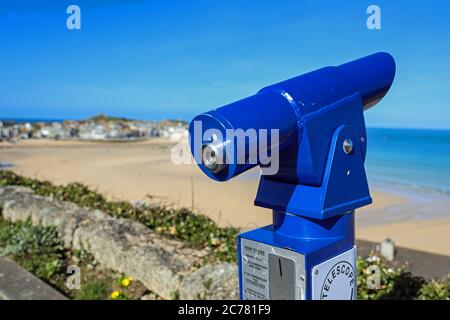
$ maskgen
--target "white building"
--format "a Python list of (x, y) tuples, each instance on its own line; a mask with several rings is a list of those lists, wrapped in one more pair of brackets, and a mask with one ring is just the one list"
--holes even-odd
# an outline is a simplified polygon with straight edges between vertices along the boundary
[(171, 142), (179, 142), (184, 141), (188, 139), (188, 130), (184, 128), (174, 128), (170, 133), (170, 138)]

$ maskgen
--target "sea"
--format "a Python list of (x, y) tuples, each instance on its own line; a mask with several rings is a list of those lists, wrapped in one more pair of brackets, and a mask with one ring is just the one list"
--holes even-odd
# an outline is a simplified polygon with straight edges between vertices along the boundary
[[(412, 129), (382, 128), (367, 128), (368, 149), (365, 164), (368, 178), (372, 185), (395, 189), (404, 188), (446, 195), (450, 197), (450, 130)], [(62, 122), (64, 119), (0, 119), (20, 122)]]
[[(400, 196), (409, 200), (405, 203), (386, 208), (371, 215), (366, 215), (368, 224), (402, 221), (410, 219), (417, 219), (450, 218), (450, 130), (412, 129), (384, 128), (368, 128), (367, 136), (368, 148), (365, 165), (371, 191), (379, 191)], [(8, 119), (20, 122), (61, 122), (61, 119)], [(251, 170), (237, 179), (259, 179), (260, 170)], [(15, 164), (1, 163), (0, 167), (11, 167)], [(361, 223), (366, 223), (361, 219)]]
[(44, 118), (0, 118), (0, 121), (8, 122), (9, 121), (19, 123), (35, 123), (42, 122), (51, 123), (56, 122), (60, 123), (66, 120), (64, 119)]
[[(450, 130), (367, 128), (367, 139), (368, 147), (365, 164), (370, 190), (396, 196), (406, 200), (388, 207), (370, 206), (371, 214), (360, 215), (358, 222), (360, 226), (371, 226), (380, 224), (413, 220), (446, 219), (450, 218)], [(258, 179), (259, 172), (253, 171), (243, 179)], [(380, 200), (375, 198), (373, 204), (377, 204)]]
[(450, 130), (401, 129), (369, 128), (367, 133), (368, 139), (368, 149), (366, 159), (366, 169), (369, 182), (378, 185), (387, 185), (393, 188), (403, 187), (425, 192), (438, 193), (450, 196)]

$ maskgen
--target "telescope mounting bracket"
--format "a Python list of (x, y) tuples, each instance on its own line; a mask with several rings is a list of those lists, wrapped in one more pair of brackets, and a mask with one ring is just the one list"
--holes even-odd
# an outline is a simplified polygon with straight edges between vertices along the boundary
[[(310, 144), (313, 140), (317, 142), (317, 132), (332, 132), (331, 137), (320, 139), (323, 143), (328, 145), (328, 152), (325, 152), (326, 159), (324, 165), (322, 182), (319, 186), (303, 183), (293, 183), (284, 181), (274, 176), (262, 176), (255, 201), (255, 205), (272, 209), (277, 211), (319, 220), (324, 220), (347, 213), (372, 202), (369, 191), (367, 179), (364, 167), (366, 144), (365, 126), (360, 94), (356, 94), (327, 107), (325, 111), (312, 115), (303, 118), (304, 131), (299, 139), (299, 143)], [(344, 141), (352, 143), (351, 150), (344, 148)], [(314, 156), (311, 151), (310, 157), (311, 163), (314, 163)]]

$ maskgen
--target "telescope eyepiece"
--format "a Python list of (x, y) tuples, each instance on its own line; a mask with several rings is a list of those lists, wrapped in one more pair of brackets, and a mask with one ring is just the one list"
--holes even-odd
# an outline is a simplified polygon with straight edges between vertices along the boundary
[[(295, 183), (300, 182), (310, 185), (319, 186), (322, 182), (326, 161), (324, 155), (328, 152), (329, 144), (333, 137), (328, 134), (337, 128), (333, 126), (345, 124), (354, 126), (358, 136), (352, 141), (346, 141), (342, 147), (347, 154), (352, 154), (354, 148), (358, 146), (356, 139), (365, 138), (365, 126), (359, 122), (364, 117), (357, 109), (355, 119), (341, 110), (340, 106), (346, 104), (357, 104), (362, 110), (366, 110), (381, 100), (388, 91), (394, 79), (396, 67), (394, 59), (387, 53), (377, 53), (372, 55), (337, 66), (325, 67), (263, 88), (251, 96), (196, 116), (189, 126), (191, 151), (197, 164), (208, 177), (217, 181), (227, 181), (256, 166), (261, 165), (265, 168), (267, 163), (279, 165), (277, 172), (269, 175), (277, 175), (277, 179)], [(366, 143), (362, 143), (361, 149), (364, 159), (366, 151)], [(279, 161), (265, 161), (276, 154)], [(318, 135), (317, 141), (310, 141), (311, 137)], [(323, 120), (323, 125), (318, 124)], [(234, 135), (231, 139), (229, 134)]]
[(203, 165), (210, 171), (213, 173), (218, 173), (222, 171), (226, 168), (225, 159), (225, 149), (223, 143), (217, 141), (213, 141), (213, 142), (203, 145), (201, 150), (202, 160)]

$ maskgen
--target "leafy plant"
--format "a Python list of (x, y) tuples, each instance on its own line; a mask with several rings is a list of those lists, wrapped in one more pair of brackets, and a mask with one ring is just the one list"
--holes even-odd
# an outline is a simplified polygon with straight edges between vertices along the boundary
[(77, 292), (75, 295), (75, 300), (105, 300), (108, 298), (108, 294), (110, 290), (110, 287), (106, 279), (99, 279), (89, 282), (85, 282)]
[[(97, 269), (94, 257), (85, 249), (69, 251), (63, 249), (62, 241), (58, 236), (56, 229), (52, 227), (33, 226), (30, 220), (23, 222), (10, 222), (4, 219), (1, 214), (2, 209), (0, 206), (0, 257), (8, 256), (24, 268), (70, 297), (81, 300), (101, 300), (109, 298), (109, 293), (115, 285), (116, 274), (110, 270)], [(145, 292), (143, 285), (129, 277), (120, 277), (120, 283), (125, 291), (118, 299), (139, 299)], [(67, 276), (65, 272), (68, 265), (72, 265), (75, 259), (82, 276), (81, 289), (69, 289), (66, 285)]]
[(52, 227), (33, 226), (30, 220), (24, 223), (14, 223), (8, 222), (0, 215), (0, 256), (11, 256), (23, 267), (43, 279), (48, 281), (52, 279), (56, 274), (60, 272), (64, 263), (64, 254), (62, 242), (57, 233), (56, 229)]
[[(372, 256), (366, 259), (358, 258), (357, 263), (358, 277), (357, 275), (358, 297), (359, 299), (368, 300), (377, 300), (381, 299), (385, 300), (412, 299), (416, 298), (421, 287), (425, 284), (425, 280), (420, 277), (414, 276), (404, 268), (389, 268), (378, 256)], [(379, 287), (374, 287), (369, 285), (374, 276), (378, 277), (379, 281)]]
[(450, 300), (450, 281), (447, 280), (446, 282), (442, 282), (432, 281), (426, 284), (420, 289), (418, 299), (423, 300)]
[(170, 295), (172, 300), (179, 300), (180, 298), (180, 294), (178, 290), (171, 292), (171, 294)]
[(102, 195), (79, 183), (72, 183), (62, 186), (56, 186), (49, 182), (20, 176), (11, 171), (0, 170), (0, 185), (17, 185), (31, 188), (37, 194), (52, 197), (59, 200), (73, 202), (83, 207), (101, 210), (115, 217), (133, 219), (166, 236), (182, 240), (194, 248), (209, 248), (214, 258), (222, 261), (235, 262), (237, 254), (237, 242), (236, 238), (239, 230), (231, 227), (221, 228), (212, 220), (205, 216), (197, 214), (187, 209), (169, 209), (162, 206), (141, 206), (137, 208), (127, 202), (121, 201), (109, 201)]
[(92, 265), (96, 264), (96, 261), (93, 255), (81, 245), (81, 248), (79, 249), (72, 250), (72, 253), (73, 257), (77, 258), (83, 265)]
[[(212, 258), (223, 261), (236, 262), (237, 250), (236, 236), (239, 230), (235, 228), (221, 228), (212, 220), (204, 216), (195, 214), (187, 209), (169, 209), (161, 206), (151, 207), (143, 205), (137, 208), (126, 202), (116, 201), (109, 201), (100, 194), (79, 183), (73, 183), (62, 186), (56, 186), (49, 182), (22, 177), (10, 171), (0, 170), (0, 185), (18, 185), (31, 188), (39, 195), (54, 197), (55, 199), (73, 202), (83, 207), (101, 210), (115, 217), (128, 218), (135, 220), (163, 235), (182, 240), (194, 248), (209, 248), (212, 254)], [(450, 283), (448, 279), (440, 282), (436, 281), (426, 282), (423, 278), (414, 276), (405, 268), (389, 268), (378, 256), (372, 256), (367, 259), (358, 258), (357, 263), (358, 272), (357, 276), (358, 294), (358, 299), (450, 299)], [(48, 279), (55, 275), (61, 267), (63, 262), (63, 255), (61, 242), (53, 228), (33, 227), (30, 221), (23, 223), (9, 223), (0, 216), (0, 255), (11, 255), (22, 265), (42, 278)], [(75, 299), (106, 299), (111, 288), (105, 278), (96, 279), (90, 278), (82, 286), (81, 290), (76, 293)], [(85, 249), (74, 253), (82, 264), (92, 264), (93, 258)], [(374, 288), (368, 284), (375, 268), (379, 274), (380, 283), (378, 288)], [(171, 299), (179, 299), (179, 291), (173, 291)], [(119, 294), (115, 299), (129, 299), (118, 290)], [(205, 287), (211, 286), (209, 282), (204, 282)], [(119, 280), (122, 284), (123, 277)]]

